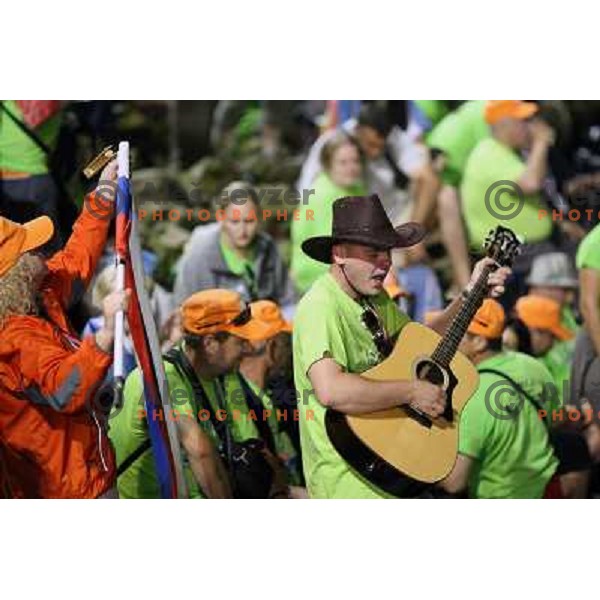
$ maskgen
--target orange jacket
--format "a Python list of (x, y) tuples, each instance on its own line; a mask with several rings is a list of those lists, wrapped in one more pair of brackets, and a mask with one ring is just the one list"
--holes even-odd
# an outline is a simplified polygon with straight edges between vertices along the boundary
[(65, 310), (87, 288), (105, 244), (110, 219), (102, 216), (102, 208), (96, 210), (95, 197), (89, 196), (66, 247), (47, 261), (49, 272), (42, 285), (42, 299), (48, 318), (36, 316), (8, 316), (0, 330), (0, 444), (3, 448), (3, 482), (12, 497), (33, 498), (95, 498), (114, 485), (114, 455), (93, 399), (111, 364), (113, 358), (99, 349), (92, 336), (79, 341), (68, 323)]

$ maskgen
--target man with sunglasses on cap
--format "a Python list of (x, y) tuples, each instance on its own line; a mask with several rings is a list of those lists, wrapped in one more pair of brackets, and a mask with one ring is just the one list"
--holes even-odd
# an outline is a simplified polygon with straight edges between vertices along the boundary
[[(383, 288), (385, 278), (392, 264), (390, 254), (393, 248), (409, 247), (421, 241), (425, 235), (422, 227), (415, 223), (407, 223), (394, 230), (377, 195), (366, 197), (350, 197), (338, 199), (334, 204), (332, 235), (307, 239), (302, 246), (303, 251), (311, 258), (331, 265), (328, 272), (319, 278), (299, 303), (294, 322), (294, 359), (295, 379), (300, 410), (300, 430), (304, 469), (309, 495), (315, 498), (381, 498), (387, 495), (357, 475), (334, 449), (326, 434), (324, 422), (325, 409), (331, 408), (343, 413), (357, 414), (387, 409), (401, 405), (410, 405), (433, 417), (439, 416), (445, 409), (444, 391), (427, 381), (371, 381), (359, 375), (382, 361), (392, 349), (395, 339), (409, 318), (396, 307)], [(457, 299), (436, 318), (432, 328), (442, 334), (463, 303), (463, 297)], [(504, 283), (510, 271), (500, 267), (489, 276), (490, 293), (495, 296), (504, 292)], [(490, 259), (485, 258), (475, 266), (469, 286), (473, 285)], [(315, 417), (308, 421), (308, 410)]]
[[(115, 313), (127, 307), (129, 291), (109, 294), (103, 302), (104, 324), (99, 331), (80, 340), (68, 321), (66, 309), (84, 292), (92, 277), (105, 245), (114, 206), (114, 186), (103, 185), (87, 198), (82, 212), (64, 249), (47, 260), (35, 252), (53, 237), (54, 228), (50, 218), (40, 217), (21, 226), (0, 216), (0, 443), (4, 445), (4, 469), (10, 496), (22, 498), (83, 498), (114, 497), (114, 459), (111, 447), (94, 405), (95, 394), (104, 380), (112, 361)], [(104, 168), (100, 182), (116, 181), (116, 160)]]
[(269, 327), (252, 317), (251, 309), (236, 291), (224, 290), (206, 290), (192, 295), (184, 301), (181, 307), (183, 341), (165, 356), (165, 370), (170, 392), (172, 415), (145, 415), (143, 408), (143, 386), (138, 369), (125, 380), (123, 408), (115, 408), (110, 422), (110, 436), (115, 448), (119, 468), (118, 485), (120, 498), (156, 498), (161, 496), (149, 439), (146, 418), (172, 418), (176, 422), (184, 457), (184, 472), (187, 480), (189, 496), (193, 498), (232, 498), (232, 491), (226, 466), (219, 456), (218, 448), (223, 445), (221, 437), (222, 426), (228, 428), (234, 442), (260, 438), (255, 424), (249, 416), (242, 390), (231, 383), (227, 376), (237, 371), (247, 347), (247, 342), (260, 342), (272, 335)]

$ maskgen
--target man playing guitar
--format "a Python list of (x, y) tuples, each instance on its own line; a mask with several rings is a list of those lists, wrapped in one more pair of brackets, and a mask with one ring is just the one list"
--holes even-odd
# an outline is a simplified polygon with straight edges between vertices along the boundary
[[(371, 412), (407, 405), (432, 418), (440, 416), (445, 409), (445, 395), (441, 387), (419, 380), (371, 381), (359, 375), (383, 360), (393, 347), (393, 342), (409, 318), (401, 312), (383, 290), (383, 282), (391, 266), (391, 249), (413, 246), (424, 238), (424, 231), (417, 223), (407, 223), (394, 230), (377, 195), (337, 199), (333, 206), (332, 236), (310, 238), (303, 243), (302, 249), (311, 258), (331, 265), (329, 271), (319, 278), (299, 303), (294, 322), (294, 368), (300, 415), (300, 429), (304, 468), (309, 494), (311, 498), (383, 498), (389, 496), (351, 469), (336, 451), (328, 438), (323, 417), (327, 408), (351, 415)], [(462, 296), (453, 301), (431, 326), (442, 335), (460, 308), (465, 296), (492, 260), (486, 257), (475, 265), (469, 285)], [(498, 268), (488, 276), (489, 294), (493, 297), (501, 296), (510, 268)]]

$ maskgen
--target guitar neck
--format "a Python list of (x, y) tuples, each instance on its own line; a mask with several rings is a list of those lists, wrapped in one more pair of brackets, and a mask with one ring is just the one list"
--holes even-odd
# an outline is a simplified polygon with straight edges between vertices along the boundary
[(442, 366), (448, 368), (450, 363), (458, 350), (458, 347), (474, 316), (486, 297), (488, 292), (487, 280), (489, 275), (492, 271), (492, 267), (486, 266), (466, 299), (451, 323), (444, 337), (438, 345), (432, 356), (433, 360)]

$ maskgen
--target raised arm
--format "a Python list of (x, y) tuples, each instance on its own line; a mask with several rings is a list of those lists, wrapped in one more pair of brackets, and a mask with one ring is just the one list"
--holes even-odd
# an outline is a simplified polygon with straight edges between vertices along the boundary
[(98, 187), (85, 198), (83, 210), (73, 227), (73, 231), (64, 249), (58, 252), (47, 261), (49, 272), (47, 283), (58, 293), (62, 306), (67, 307), (81, 295), (88, 285), (95, 271), (106, 244), (107, 236), (114, 212), (114, 202), (116, 195), (117, 164), (114, 160), (103, 170)]
[(80, 412), (90, 404), (98, 388), (102, 383), (112, 362), (112, 350), (114, 335), (114, 316), (118, 310), (127, 309), (130, 290), (123, 292), (115, 292), (106, 297), (103, 304), (104, 326), (93, 336), (86, 337), (77, 350), (73, 351), (65, 347), (57, 337), (52, 325), (35, 317), (22, 317), (9, 321), (3, 332), (7, 340), (14, 340), (14, 368), (21, 376), (22, 390), (29, 400), (42, 405), (47, 405), (57, 411), (69, 414)]

